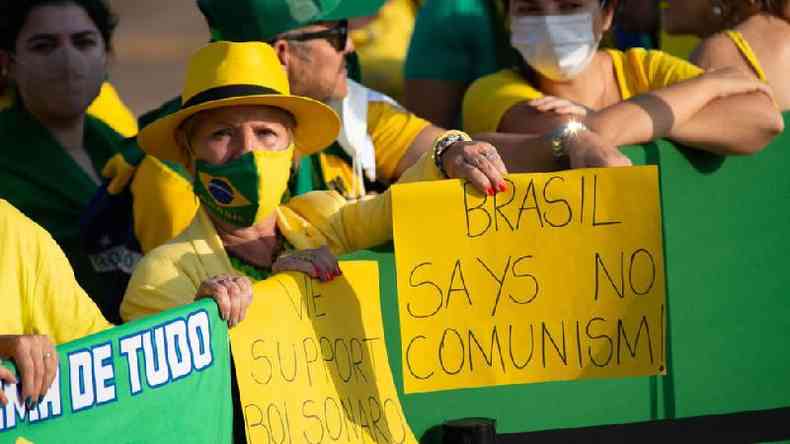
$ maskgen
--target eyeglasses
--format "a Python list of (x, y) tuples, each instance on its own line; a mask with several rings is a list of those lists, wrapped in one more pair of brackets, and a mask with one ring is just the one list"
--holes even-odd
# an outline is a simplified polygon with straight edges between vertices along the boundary
[(324, 39), (328, 41), (331, 46), (335, 48), (339, 52), (344, 52), (347, 46), (348, 34), (348, 20), (341, 20), (333, 27), (322, 31), (302, 33), (300, 34), (284, 35), (280, 37), (284, 40), (295, 41), (304, 41), (316, 39)]

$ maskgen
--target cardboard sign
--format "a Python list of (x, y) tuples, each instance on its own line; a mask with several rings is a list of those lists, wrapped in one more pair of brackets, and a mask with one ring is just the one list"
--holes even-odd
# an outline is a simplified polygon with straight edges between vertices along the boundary
[(404, 384), (407, 393), (534, 382), (663, 374), (665, 370), (665, 282), (658, 180), (656, 167), (593, 169), (547, 174), (515, 175), (507, 178), (508, 190), (495, 196), (483, 196), (459, 181), (399, 185), (393, 188), (394, 233), (401, 328)]
[(231, 331), (231, 342), (249, 443), (337, 442), (344, 443), (417, 443), (405, 419), (393, 380), (386, 349), (381, 313), (377, 262), (342, 262), (343, 276), (323, 285), (300, 273), (278, 275), (255, 284), (255, 298), (244, 322)]

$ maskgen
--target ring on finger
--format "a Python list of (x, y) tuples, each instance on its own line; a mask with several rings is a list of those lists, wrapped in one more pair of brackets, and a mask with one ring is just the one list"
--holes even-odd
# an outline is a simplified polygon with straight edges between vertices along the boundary
[(476, 157), (468, 158), (464, 157), (464, 161), (468, 164), (477, 167), (479, 167), (481, 162), (481, 157)]
[(43, 355), (45, 359), (48, 359), (52, 357), (52, 353), (48, 352), (45, 352), (47, 353), (43, 353), (45, 354)]
[(483, 156), (488, 159), (496, 158), (498, 155), (497, 151), (491, 150), (483, 153)]

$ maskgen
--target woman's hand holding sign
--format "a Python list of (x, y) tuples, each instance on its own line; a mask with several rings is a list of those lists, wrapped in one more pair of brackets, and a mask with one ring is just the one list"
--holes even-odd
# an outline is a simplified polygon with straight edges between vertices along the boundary
[[(0, 357), (12, 360), (18, 369), (22, 386), (21, 394), (26, 406), (31, 408), (40, 402), (53, 382), (57, 374), (58, 364), (58, 357), (53, 344), (49, 337), (38, 335), (11, 335), (9, 336), (0, 336)], [(0, 366), (0, 381), (7, 383), (14, 384), (18, 381), (8, 369)], [(3, 392), (0, 390), (0, 404), (4, 406), (8, 401)]]
[(239, 324), (245, 317), (247, 310), (253, 299), (252, 285), (249, 278), (226, 275), (219, 275), (204, 281), (198, 289), (195, 299), (209, 298), (214, 299), (218, 306), (220, 315), (222, 319), (228, 322), (228, 327), (232, 328)]
[(445, 171), (448, 177), (468, 180), (476, 189), (485, 194), (491, 195), (506, 191), (507, 187), (503, 177), (508, 174), (507, 170), (496, 148), (489, 143), (476, 141), (459, 141), (448, 147), (441, 160)]

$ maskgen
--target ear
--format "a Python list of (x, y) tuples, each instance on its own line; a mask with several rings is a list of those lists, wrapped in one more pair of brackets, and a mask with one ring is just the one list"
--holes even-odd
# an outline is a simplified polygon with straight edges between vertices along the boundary
[(187, 157), (191, 160), (195, 159), (195, 154), (192, 149), (188, 137), (186, 130), (184, 129), (183, 125), (177, 129), (176, 128), (175, 137), (176, 142), (181, 150), (185, 153)]
[(14, 60), (10, 53), (5, 50), (0, 50), (0, 83), (4, 82), (15, 77), (14, 73), (15, 69), (15, 65)]
[(4, 50), (0, 50), (0, 83), (4, 83), (8, 75), (9, 66), (10, 62), (10, 57), (8, 53)]
[(619, 0), (608, 0), (606, 4), (601, 11), (601, 18), (602, 32), (605, 33), (611, 30), (613, 23), (615, 14), (618, 6)]
[(289, 66), (290, 58), (290, 49), (289, 45), (287, 41), (282, 39), (277, 39), (272, 45), (272, 46), (276, 53), (280, 62), (287, 70)]

